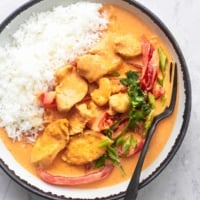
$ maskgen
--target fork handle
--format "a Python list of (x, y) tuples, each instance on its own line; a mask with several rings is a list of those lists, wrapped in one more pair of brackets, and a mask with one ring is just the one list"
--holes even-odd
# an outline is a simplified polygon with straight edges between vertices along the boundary
[(144, 146), (140, 154), (139, 159), (137, 163), (136, 167), (130, 182), (128, 186), (124, 200), (136, 200), (138, 192), (139, 186), (139, 181), (142, 168), (147, 151), (149, 147), (150, 142), (154, 132), (158, 123), (158, 121), (155, 117), (152, 123), (152, 125), (149, 130), (148, 129), (147, 135)]

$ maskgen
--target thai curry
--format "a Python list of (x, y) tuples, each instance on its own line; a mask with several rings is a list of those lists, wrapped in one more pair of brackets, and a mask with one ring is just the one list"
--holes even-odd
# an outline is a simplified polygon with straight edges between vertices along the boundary
[[(7, 138), (5, 131), (1, 129), (1, 137), (10, 151), (19, 163), (46, 182), (55, 185), (86, 187), (101, 187), (121, 182), (129, 178), (137, 161), (139, 153), (142, 148), (145, 141), (145, 137), (154, 116), (162, 111), (169, 101), (170, 97), (171, 85), (169, 79), (169, 70), (172, 59), (170, 54), (167, 48), (161, 40), (147, 25), (134, 15), (123, 9), (113, 5), (104, 5), (101, 11), (107, 13), (109, 20), (109, 25), (107, 29), (103, 34), (101, 40), (85, 54), (79, 56), (72, 62), (60, 67), (55, 73), (54, 77), (55, 81), (54, 87), (44, 92), (38, 93), (38, 99), (45, 110), (44, 118), (45, 128), (39, 135), (36, 141), (32, 144), (28, 144), (25, 139), (18, 142), (14, 142)], [(160, 123), (156, 131), (144, 164), (144, 169), (148, 167), (156, 158), (164, 147), (170, 135), (170, 134), (176, 114), (176, 110), (172, 116)]]

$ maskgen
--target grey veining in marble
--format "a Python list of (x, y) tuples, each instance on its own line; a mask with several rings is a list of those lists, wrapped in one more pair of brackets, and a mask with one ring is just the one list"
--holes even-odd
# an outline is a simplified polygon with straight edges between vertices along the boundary
[[(193, 93), (192, 96), (192, 110), (190, 124), (184, 141), (176, 155), (164, 171), (153, 181), (148, 185), (139, 191), (138, 200), (199, 200), (200, 198), (200, 135), (200, 91), (199, 93), (200, 81), (200, 16), (199, 12), (200, 8), (200, 0), (169, 0), (165, 1), (151, 0), (137, 0), (153, 11), (167, 26), (173, 34), (178, 42), (185, 56), (191, 78), (192, 88)], [(28, 192), (20, 186), (15, 183), (0, 169), (0, 200), (41, 200), (43, 199)], [(27, 1), (25, 0), (0, 0), (0, 22), (17, 7)]]

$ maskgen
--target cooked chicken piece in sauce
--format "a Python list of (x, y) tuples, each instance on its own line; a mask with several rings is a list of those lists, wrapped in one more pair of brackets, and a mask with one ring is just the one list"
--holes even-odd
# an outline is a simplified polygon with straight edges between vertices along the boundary
[(86, 118), (89, 119), (90, 119), (96, 116), (97, 114), (98, 107), (96, 105), (93, 101), (90, 101), (86, 103), (83, 103), (76, 105), (77, 110), (80, 112), (81, 116)]
[(130, 106), (130, 102), (129, 97), (127, 93), (117, 93), (119, 94), (115, 94), (111, 96), (110, 97), (109, 101), (110, 109), (115, 112), (122, 113), (123, 113), (127, 112)]
[(77, 165), (81, 165), (89, 163), (97, 159), (103, 155), (105, 153), (106, 149), (105, 147), (100, 147), (100, 145), (103, 141), (107, 140), (111, 141), (109, 138), (98, 132), (97, 132), (89, 130), (85, 132), (83, 134), (72, 137), (68, 145), (67, 146), (66, 150), (62, 157), (64, 161), (65, 161), (70, 164)]
[(70, 112), (68, 117), (70, 125), (69, 130), (70, 135), (74, 135), (83, 132), (88, 122), (95, 117), (97, 113), (96, 108), (97, 107), (93, 105), (95, 104), (91, 102), (87, 104), (85, 103), (83, 103), (76, 105), (74, 109)]
[(88, 128), (94, 131), (99, 132), (101, 131), (100, 126), (100, 122), (105, 115), (106, 111), (104, 107), (100, 107), (92, 101), (90, 101), (90, 102), (86, 104), (86, 103), (76, 106), (79, 111), (80, 112), (82, 116), (87, 117), (88, 120), (87, 125)]
[(94, 90), (91, 94), (91, 96), (92, 100), (99, 106), (102, 106), (106, 104), (109, 100), (109, 98), (111, 94), (112, 89), (111, 87), (111, 83), (109, 79), (107, 78), (101, 78), (100, 80), (99, 78), (98, 85), (99, 83), (99, 88)]
[(111, 94), (117, 94), (115, 93), (125, 92), (127, 89), (127, 87), (122, 84), (121, 85), (120, 78), (119, 77), (115, 78), (117, 77), (113, 77), (109, 79), (111, 83)]
[(80, 56), (77, 60), (77, 68), (78, 72), (80, 75), (88, 80), (88, 82), (92, 83), (92, 82), (96, 81), (103, 76), (117, 70), (121, 63), (121, 61), (120, 57), (116, 56), (111, 58), (110, 56), (94, 54), (85, 54), (87, 55)]
[(104, 37), (103, 37), (99, 43), (88, 52), (90, 53), (79, 57), (77, 60), (77, 68), (80, 75), (87, 79), (90, 83), (93, 82), (97, 81), (97, 80), (105, 75), (117, 70), (121, 64), (122, 62), (121, 58), (117, 55), (116, 55), (114, 51), (112, 42), (113, 38), (113, 34), (108, 34)]
[(82, 107), (80, 111), (84, 117), (84, 113), (88, 113), (88, 114), (90, 113), (89, 118), (88, 116), (89, 120), (87, 124), (87, 127), (92, 130), (97, 132), (101, 131), (99, 127), (100, 122), (104, 115), (105, 115), (106, 111), (107, 110), (103, 107), (100, 107), (92, 101), (91, 101), (86, 105), (88, 106), (80, 106)]
[(59, 152), (64, 149), (66, 145), (69, 140), (69, 135), (68, 128), (69, 124), (67, 119), (59, 119), (49, 124), (45, 129), (43, 133), (37, 140), (33, 147), (31, 154), (31, 162), (35, 165), (41, 168), (44, 168), (49, 166), (53, 161)]
[(134, 36), (130, 35), (123, 35), (121, 36), (116, 36), (114, 39), (114, 48), (115, 52), (122, 56), (123, 57), (128, 57), (126, 58), (137, 56), (141, 54), (142, 53), (141, 44), (140, 40), (136, 39)]
[(82, 100), (87, 93), (88, 89), (88, 86), (86, 81), (78, 75), (75, 71), (71, 70), (66, 70), (67, 72), (66, 74), (62, 79), (60, 83), (56, 88), (56, 99), (57, 107), (58, 111), (62, 112), (66, 112), (70, 110), (75, 104)]
[(59, 84), (65, 77), (65, 76), (73, 70), (73, 66), (69, 64), (64, 66), (63, 66), (58, 69), (57, 70), (55, 74), (55, 79), (57, 84)]
[(70, 135), (74, 135), (77, 134), (82, 133), (85, 128), (86, 124), (88, 121), (88, 119), (82, 116), (81, 115), (77, 110), (72, 109), (72, 112), (70, 113), (69, 120), (70, 125), (69, 128), (69, 133)]

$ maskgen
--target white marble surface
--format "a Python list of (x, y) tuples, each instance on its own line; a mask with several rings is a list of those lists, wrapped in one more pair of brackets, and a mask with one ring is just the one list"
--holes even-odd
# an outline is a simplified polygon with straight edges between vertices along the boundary
[[(152, 182), (147, 186), (139, 191), (138, 200), (196, 200), (200, 200), (200, 139), (199, 135), (200, 125), (200, 106), (199, 102), (200, 96), (199, 88), (200, 74), (200, 16), (199, 12), (200, 8), (200, 0), (169, 0), (165, 1), (151, 0), (139, 0), (139, 2), (143, 4), (154, 12), (167, 26), (171, 31), (177, 40), (183, 52), (187, 62), (191, 78), (193, 94), (192, 101), (193, 106), (192, 110), (191, 119), (187, 134), (181, 147), (172, 161), (162, 173)], [(41, 200), (43, 199), (26, 191), (14, 182), (0, 169), (0, 200)], [(16, 8), (23, 4), (27, 0), (0, 0), (0, 22)]]

